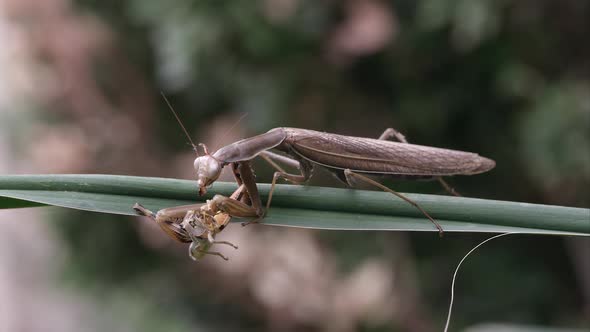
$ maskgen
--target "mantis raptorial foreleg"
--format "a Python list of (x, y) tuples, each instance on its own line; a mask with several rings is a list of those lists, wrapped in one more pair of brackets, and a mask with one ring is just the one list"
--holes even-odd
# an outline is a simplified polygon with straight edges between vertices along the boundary
[(258, 216), (257, 212), (255, 208), (240, 201), (234, 199), (230, 197), (226, 197), (221, 195), (215, 195), (212, 199), (208, 201), (209, 207), (213, 210), (222, 212), (234, 217), (248, 218), (249, 217), (256, 217)]
[(236, 178), (243, 182), (243, 185), (247, 194), (252, 205), (251, 208), (256, 212), (256, 216), (261, 217), (264, 215), (264, 211), (259, 194), (254, 174), (252, 170), (250, 161), (243, 161), (232, 164), (233, 170)]
[[(388, 140), (394, 138), (400, 142), (408, 144), (409, 143), (403, 134), (402, 134), (393, 128), (387, 128), (381, 135), (378, 140)], [(455, 196), (461, 197), (463, 196), (459, 193), (452, 187), (441, 177), (436, 177), (436, 179), (446, 191)]]
[(237, 200), (220, 195), (215, 195), (212, 200), (209, 201), (210, 206), (214, 206), (214, 208), (225, 213), (234, 217), (249, 218), (254, 218), (254, 219), (244, 223), (242, 223), (243, 226), (251, 223), (255, 223), (263, 216), (259, 216), (257, 210), (253, 207), (242, 202)]

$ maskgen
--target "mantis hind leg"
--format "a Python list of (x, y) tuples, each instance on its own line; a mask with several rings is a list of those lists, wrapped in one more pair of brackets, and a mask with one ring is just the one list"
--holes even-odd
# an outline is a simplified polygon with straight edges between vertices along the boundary
[(444, 232), (442, 228), (439, 223), (435, 220), (423, 209), (416, 203), (410, 199), (403, 195), (374, 180), (364, 175), (360, 174), (354, 172), (349, 169), (344, 170), (344, 174), (347, 179), (348, 183), (351, 184), (354, 182), (352, 178), (358, 179), (375, 186), (400, 198), (413, 206), (421, 212), (425, 216), (431, 221), (438, 230), (441, 237), (443, 236)]
[(389, 140), (393, 138), (397, 139), (399, 142), (406, 143), (407, 145), (408, 142), (403, 134), (402, 134), (393, 128), (387, 128), (380, 136), (378, 139), (381, 140)]
[(453, 195), (458, 197), (462, 197), (462, 195), (458, 192), (451, 186), (441, 177), (436, 177), (437, 180), (446, 191)]
[[(380, 136), (378, 139), (381, 140), (389, 140), (394, 138), (398, 140), (399, 142), (407, 144), (409, 143), (403, 134), (402, 134), (393, 128), (387, 128)], [(455, 196), (461, 197), (463, 196), (459, 193), (444, 180), (440, 177), (436, 177), (436, 179), (447, 192)]]

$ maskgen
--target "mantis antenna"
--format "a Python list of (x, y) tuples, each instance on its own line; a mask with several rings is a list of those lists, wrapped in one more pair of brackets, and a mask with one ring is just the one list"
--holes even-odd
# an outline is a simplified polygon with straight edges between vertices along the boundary
[(197, 147), (192, 140), (188, 132), (177, 114), (174, 110), (171, 104), (165, 95), (163, 91), (161, 91), (161, 94), (166, 103), (184, 132), (191, 144), (198, 157), (199, 155)]
[(218, 139), (216, 139), (217, 142), (213, 145), (216, 150), (219, 142), (223, 141), (223, 140), (245, 117), (249, 114), (247, 113), (243, 113), (238, 120), (237, 120), (232, 124), (230, 128), (225, 131)]

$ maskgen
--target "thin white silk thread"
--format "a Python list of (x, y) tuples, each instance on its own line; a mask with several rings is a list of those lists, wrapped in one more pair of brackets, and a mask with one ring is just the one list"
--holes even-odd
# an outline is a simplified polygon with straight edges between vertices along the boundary
[(456, 278), (459, 270), (462, 264), (467, 257), (473, 252), (481, 246), (486, 243), (490, 241), (503, 236), (515, 234), (520, 234), (517, 232), (510, 233), (505, 233), (493, 236), (483, 241), (470, 250), (461, 260), (457, 266), (453, 275), (452, 283), (451, 288), (451, 296), (447, 318), (446, 323), (444, 328), (444, 332), (447, 332), (450, 323), (453, 305), (454, 299), (454, 291)]

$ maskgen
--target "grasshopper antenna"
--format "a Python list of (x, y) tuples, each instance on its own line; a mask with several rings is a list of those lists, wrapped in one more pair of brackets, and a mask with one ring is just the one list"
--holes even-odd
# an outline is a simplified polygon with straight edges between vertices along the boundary
[(163, 91), (161, 91), (161, 94), (166, 103), (184, 132), (190, 142), (191, 145), (198, 157), (199, 155), (197, 147), (192, 140), (188, 132), (177, 114), (174, 110), (171, 104), (165, 95)]

